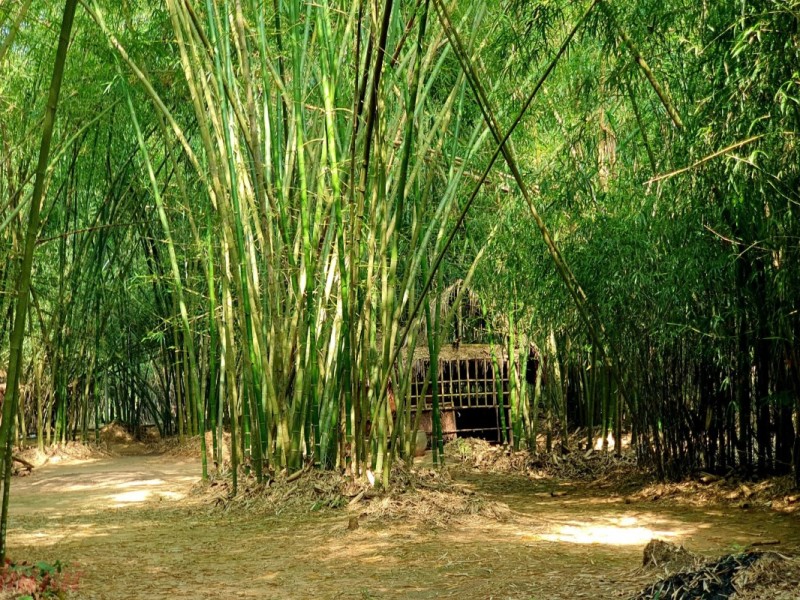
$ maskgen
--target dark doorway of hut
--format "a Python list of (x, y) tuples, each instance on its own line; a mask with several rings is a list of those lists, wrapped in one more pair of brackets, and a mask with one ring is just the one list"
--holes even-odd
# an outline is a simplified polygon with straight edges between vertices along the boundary
[[(487, 344), (463, 344), (441, 348), (439, 354), (436, 389), (438, 397), (443, 442), (459, 437), (477, 437), (496, 444), (511, 439), (509, 405), (509, 365), (507, 359), (495, 345), (493, 357), (492, 346)], [(414, 376), (411, 387), (411, 404), (414, 409), (421, 408), (420, 428), (431, 438), (433, 429), (434, 391), (428, 377), (430, 370), (430, 358), (426, 349), (419, 347), (415, 353)]]

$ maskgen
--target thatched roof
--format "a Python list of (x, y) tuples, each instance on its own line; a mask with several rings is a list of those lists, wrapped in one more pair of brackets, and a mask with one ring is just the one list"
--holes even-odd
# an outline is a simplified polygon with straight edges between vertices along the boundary
[[(491, 360), (492, 356), (492, 346), (488, 344), (461, 344), (456, 347), (450, 344), (442, 345), (442, 347), (439, 352), (439, 360), (469, 360), (484, 359)], [(414, 351), (414, 361), (428, 360), (430, 355), (427, 346), (419, 346)], [(494, 346), (495, 355), (499, 361), (504, 358), (504, 348), (498, 344)]]

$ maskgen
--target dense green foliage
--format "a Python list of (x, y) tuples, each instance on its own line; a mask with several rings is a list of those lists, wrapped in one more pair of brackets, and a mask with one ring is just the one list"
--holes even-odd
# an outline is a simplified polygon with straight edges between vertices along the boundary
[[(702, 3), (680, 0), (579, 4), (559, 0), (462, 2), (447, 7), (439, 1), (377, 3), (285, 0), (97, 2), (79, 6), (67, 61), (34, 261), (17, 433), (37, 432), (39, 444), (89, 438), (100, 424), (116, 418), (135, 429), (152, 420), (163, 433), (214, 432), (215, 453), (223, 427), (234, 435), (234, 478), (240, 460), (258, 476), (310, 462), (360, 471), (365, 464), (389, 477), (392, 460), (409, 456), (416, 420), (407, 403), (413, 346), (428, 344), (432, 355), (451, 335), (450, 289), (479, 297), (496, 341), (519, 360), (512, 411), (515, 442), (533, 445), (542, 416), (549, 448), (554, 435), (587, 424), (587, 443), (629, 430), (641, 462), (671, 477), (699, 468), (764, 474), (789, 471), (800, 417), (800, 249), (798, 132), (800, 128), (800, 3), (793, 0)], [(43, 0), (0, 4), (0, 364), (6, 364), (36, 157), (62, 7)], [(524, 384), (524, 359), (532, 346), (546, 368), (535, 386)], [(529, 107), (525, 104), (549, 64), (556, 64)], [(562, 57), (556, 53), (575, 24), (578, 32)], [(501, 154), (496, 139), (517, 128)], [(521, 180), (541, 221), (521, 194)]]

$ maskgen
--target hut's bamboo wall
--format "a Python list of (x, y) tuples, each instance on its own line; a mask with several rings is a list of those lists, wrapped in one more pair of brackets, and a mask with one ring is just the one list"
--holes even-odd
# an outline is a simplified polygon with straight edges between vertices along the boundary
[[(496, 441), (503, 440), (501, 410), (506, 411), (505, 424), (509, 424), (508, 413), (509, 374), (508, 363), (500, 347), (495, 347), (497, 370), (495, 370), (491, 347), (487, 345), (465, 345), (458, 348), (448, 347), (440, 352), (437, 374), (437, 390), (442, 423), (442, 432), (445, 439), (474, 436)], [(422, 409), (421, 428), (430, 434), (432, 428), (433, 390), (430, 384), (425, 386), (430, 370), (430, 360), (426, 352), (421, 351), (415, 354), (415, 375), (411, 385), (411, 405)], [(422, 393), (424, 387), (428, 387), (424, 399)]]

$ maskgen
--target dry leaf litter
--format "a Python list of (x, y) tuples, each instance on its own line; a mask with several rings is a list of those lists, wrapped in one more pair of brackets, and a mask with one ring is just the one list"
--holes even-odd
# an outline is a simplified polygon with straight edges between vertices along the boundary
[(365, 477), (354, 479), (337, 472), (308, 469), (290, 476), (282, 474), (265, 483), (258, 484), (251, 477), (240, 481), (237, 496), (231, 496), (230, 474), (221, 473), (208, 483), (196, 486), (193, 492), (218, 510), (259, 510), (276, 514), (315, 511), (330, 509), (343, 509), (363, 523), (391, 520), (400, 520), (437, 527), (471, 516), (479, 516), (500, 521), (505, 520), (510, 514), (510, 509), (505, 504), (488, 500), (467, 488), (454, 482), (446, 471), (427, 469), (409, 469), (398, 465), (393, 468), (390, 485), (385, 491)]
[(664, 571), (665, 575), (635, 596), (630, 600), (663, 600), (667, 599), (684, 600), (797, 600), (800, 596), (800, 561), (775, 552), (749, 551), (727, 555), (713, 560), (708, 560), (687, 550), (681, 546), (659, 540), (653, 540), (644, 548), (643, 569)]

